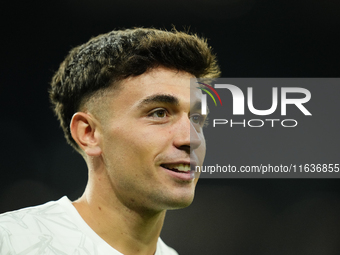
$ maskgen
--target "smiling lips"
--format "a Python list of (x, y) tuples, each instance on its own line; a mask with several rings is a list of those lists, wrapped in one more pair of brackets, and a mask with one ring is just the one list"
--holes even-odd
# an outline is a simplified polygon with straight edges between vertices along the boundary
[(162, 164), (161, 166), (169, 170), (177, 172), (190, 172), (191, 168), (190, 169), (190, 164)]

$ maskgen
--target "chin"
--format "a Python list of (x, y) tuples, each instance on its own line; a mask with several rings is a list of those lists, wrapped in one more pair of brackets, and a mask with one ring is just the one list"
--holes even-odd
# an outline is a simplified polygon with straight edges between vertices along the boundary
[(192, 203), (194, 198), (194, 194), (183, 194), (181, 195), (171, 199), (168, 204), (168, 208), (166, 209), (170, 210), (179, 209), (187, 207)]
[(192, 203), (194, 198), (195, 192), (195, 185), (193, 184), (189, 186), (173, 187), (175, 186), (173, 186), (166, 189), (162, 189), (157, 192), (153, 192), (153, 206), (159, 210), (168, 210), (179, 209), (187, 207)]

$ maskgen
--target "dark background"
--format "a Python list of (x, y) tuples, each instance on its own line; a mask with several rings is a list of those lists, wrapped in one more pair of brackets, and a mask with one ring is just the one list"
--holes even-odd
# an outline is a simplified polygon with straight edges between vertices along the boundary
[[(339, 47), (340, 3), (334, 0), (286, 1), (254, 0), (198, 1), (180, 0), (171, 1), (89, 1), (14, 1), (1, 4), (0, 91), (1, 126), (0, 175), (0, 212), (38, 204), (67, 195), (71, 199), (75, 199), (82, 194), (87, 178), (87, 170), (82, 158), (65, 143), (61, 129), (49, 106), (47, 91), (51, 77), (71, 48), (85, 42), (91, 37), (114, 29), (139, 26), (171, 29), (173, 23), (178, 29), (187, 28), (208, 38), (210, 44), (218, 55), (223, 77), (339, 77)], [(195, 202), (187, 209), (169, 212), (162, 234), (163, 240), (183, 254), (340, 254), (340, 179), (203, 179), (199, 182)]]

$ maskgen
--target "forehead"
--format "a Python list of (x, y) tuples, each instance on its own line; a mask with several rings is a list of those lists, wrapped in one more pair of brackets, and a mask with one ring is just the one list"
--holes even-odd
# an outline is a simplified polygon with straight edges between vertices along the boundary
[(157, 67), (141, 75), (135, 77), (131, 77), (125, 80), (125, 85), (128, 85), (138, 83), (139, 86), (144, 87), (148, 87), (151, 89), (157, 89), (157, 88), (161, 89), (165, 87), (173, 86), (176, 87), (180, 87), (188, 89), (190, 86), (190, 78), (194, 77), (193, 75), (183, 71), (174, 70), (161, 67)]
[(141, 75), (133, 77), (130, 77), (122, 81), (119, 86), (120, 88), (117, 97), (124, 97), (126, 101), (133, 102), (141, 100), (155, 94), (163, 94), (172, 95), (176, 97), (181, 101), (185, 101), (189, 102), (190, 98), (190, 78), (194, 78), (193, 75), (186, 72), (168, 69), (160, 67), (152, 70)]

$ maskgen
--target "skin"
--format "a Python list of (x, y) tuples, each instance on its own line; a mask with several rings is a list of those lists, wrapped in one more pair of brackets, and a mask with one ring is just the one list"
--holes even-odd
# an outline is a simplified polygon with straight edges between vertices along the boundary
[[(192, 165), (202, 165), (204, 160), (206, 147), (202, 127), (204, 123), (204, 117), (200, 115), (200, 106), (201, 92), (199, 88), (190, 94), (190, 78), (194, 78), (190, 73), (158, 67), (139, 76), (127, 78), (121, 82), (118, 90), (109, 90), (98, 104), (96, 110), (89, 107), (83, 112), (76, 113), (71, 122), (71, 132), (74, 139), (84, 152), (89, 171), (89, 181), (82, 197), (72, 203), (86, 222), (98, 235), (110, 245), (122, 253), (127, 255), (145, 254), (150, 255), (155, 253), (157, 241), (164, 221), (166, 210), (186, 207), (191, 204), (198, 178), (188, 178), (188, 174), (178, 174), (165, 168), (163, 164), (187, 163)], [(100, 111), (107, 113), (101, 115)]]

